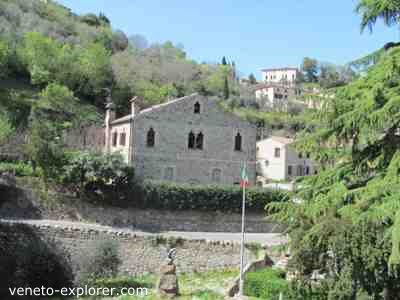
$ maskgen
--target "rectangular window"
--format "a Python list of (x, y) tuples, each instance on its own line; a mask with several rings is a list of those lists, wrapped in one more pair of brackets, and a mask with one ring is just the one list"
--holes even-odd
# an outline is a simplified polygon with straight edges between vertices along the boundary
[(114, 132), (112, 136), (112, 144), (115, 148), (117, 145), (118, 133), (116, 132)]
[(126, 142), (126, 133), (121, 133), (120, 136), (119, 145), (121, 146), (125, 146)]
[(216, 183), (220, 183), (221, 182), (222, 172), (220, 169), (213, 169), (212, 172), (212, 182)]
[(279, 148), (275, 148), (275, 153), (274, 154), (275, 158), (280, 158), (281, 154), (281, 149)]
[(174, 179), (174, 168), (170, 167), (166, 167), (164, 171), (164, 180), (171, 181)]
[(292, 166), (288, 166), (288, 176), (292, 176), (293, 172), (293, 170)]

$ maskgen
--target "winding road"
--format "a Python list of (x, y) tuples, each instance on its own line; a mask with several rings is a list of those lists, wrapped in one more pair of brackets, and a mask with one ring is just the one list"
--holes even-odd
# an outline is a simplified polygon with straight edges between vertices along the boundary
[[(8, 219), (0, 219), (0, 223), (18, 223), (36, 226), (49, 226), (57, 228), (66, 228), (89, 229), (102, 231), (119, 232), (135, 234), (139, 236), (158, 236), (160, 235), (166, 237), (180, 237), (186, 239), (192, 239), (194, 240), (203, 239), (211, 241), (235, 242), (239, 243), (241, 240), (241, 233), (208, 232), (198, 232), (176, 231), (166, 231), (154, 233), (134, 230), (127, 228), (119, 228), (90, 223), (75, 222), (58, 220), (34, 220), (20, 219), (16, 220)], [(287, 243), (287, 239), (286, 236), (278, 233), (248, 233), (244, 236), (247, 243), (254, 242), (259, 243), (265, 246), (273, 246)]]

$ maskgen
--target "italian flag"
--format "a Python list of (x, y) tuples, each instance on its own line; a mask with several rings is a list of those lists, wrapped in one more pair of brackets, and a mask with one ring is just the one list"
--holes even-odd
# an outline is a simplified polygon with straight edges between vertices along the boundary
[(247, 187), (249, 185), (249, 181), (246, 169), (246, 165), (244, 163), (241, 171), (241, 176), (240, 187), (245, 188), (243, 187)]

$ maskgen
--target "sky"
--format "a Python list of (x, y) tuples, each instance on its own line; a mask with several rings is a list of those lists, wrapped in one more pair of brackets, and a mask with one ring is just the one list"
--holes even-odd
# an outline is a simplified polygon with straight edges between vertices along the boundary
[(140, 34), (146, 37), (149, 42), (161, 42), (170, 41), (183, 44), (188, 57), (200, 62), (220, 62), (223, 55), (235, 63), (243, 77), (253, 73), (259, 78), (261, 68), (290, 67), (300, 66), (303, 57), (312, 57), (324, 62), (343, 64), (368, 54), (382, 47), (386, 42), (399, 40), (399, 33), (397, 29), (384, 27), (379, 21), (372, 34), (367, 30), (361, 35), (360, 30), (360, 18), (354, 11), (357, 1), (353, 0), (318, 1), (313, 0), (142, 0), (58, 0), (56, 1), (72, 9), (75, 13), (82, 14), (91, 12), (96, 13), (103, 12), (111, 21), (113, 28), (123, 30), (127, 35)]

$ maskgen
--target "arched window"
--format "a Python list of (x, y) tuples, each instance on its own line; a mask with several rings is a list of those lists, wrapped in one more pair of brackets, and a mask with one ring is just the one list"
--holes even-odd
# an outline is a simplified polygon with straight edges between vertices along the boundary
[(150, 128), (147, 134), (147, 147), (154, 147), (155, 143), (155, 132), (153, 128)]
[(242, 151), (242, 135), (241, 137), (240, 133), (238, 133), (235, 138), (235, 151)]
[(196, 102), (194, 106), (194, 113), (196, 114), (200, 114), (200, 103), (198, 102)]
[(196, 141), (196, 149), (202, 150), (203, 148), (203, 143), (204, 137), (201, 131), (197, 136)]
[(190, 149), (194, 149), (195, 145), (195, 136), (193, 132), (191, 131), (188, 136), (188, 148)]
[(217, 168), (212, 170), (212, 182), (216, 183), (220, 183), (221, 181), (222, 173), (221, 169), (217, 169)]

